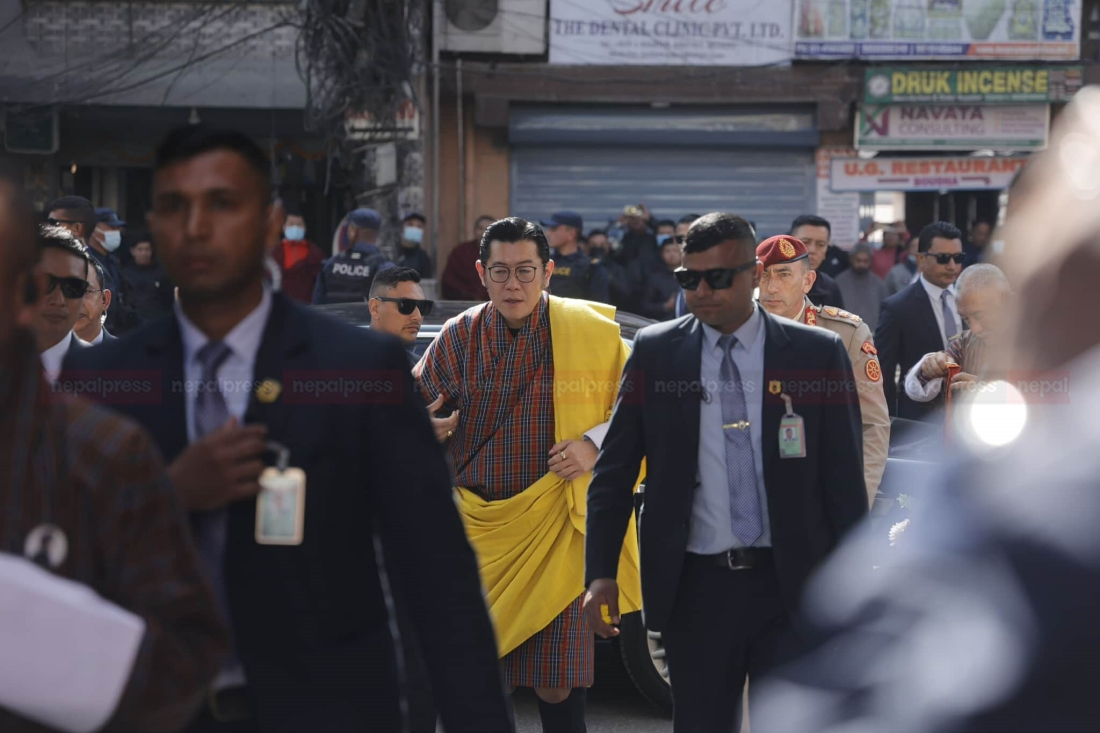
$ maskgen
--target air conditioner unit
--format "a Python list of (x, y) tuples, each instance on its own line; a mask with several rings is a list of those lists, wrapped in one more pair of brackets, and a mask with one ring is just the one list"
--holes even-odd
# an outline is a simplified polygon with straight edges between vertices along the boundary
[(522, 55), (542, 54), (546, 52), (546, 0), (434, 0), (434, 24), (437, 46), (440, 51)]

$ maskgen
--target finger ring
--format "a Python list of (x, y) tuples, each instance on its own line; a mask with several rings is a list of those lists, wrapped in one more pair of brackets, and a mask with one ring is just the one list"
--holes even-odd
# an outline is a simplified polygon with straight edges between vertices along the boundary
[(447, 438), (451, 438), (453, 435), (453, 430), (448, 430), (447, 434)]
[(565, 460), (567, 456), (566, 457), (566, 452), (567, 451), (563, 450), (560, 455), (561, 455), (562, 459)]

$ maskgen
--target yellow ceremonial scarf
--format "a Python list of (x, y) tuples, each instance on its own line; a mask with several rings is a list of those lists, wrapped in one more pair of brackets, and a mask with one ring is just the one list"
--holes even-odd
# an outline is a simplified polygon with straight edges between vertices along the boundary
[[(505, 656), (548, 625), (584, 592), (584, 541), (587, 495), (591, 473), (568, 482), (549, 472), (522, 492), (505, 500), (487, 501), (468, 489), (456, 487), (459, 509), (470, 541), (476, 553), (498, 639), (499, 655)], [(556, 441), (582, 439), (584, 432), (609, 419), (629, 350), (621, 338), (613, 306), (550, 296), (549, 305), (555, 388), (554, 399)], [(618, 578), (620, 592), (619, 609), (622, 614), (642, 609), (636, 525), (630, 522), (620, 559)], [(635, 490), (645, 472), (644, 463)]]

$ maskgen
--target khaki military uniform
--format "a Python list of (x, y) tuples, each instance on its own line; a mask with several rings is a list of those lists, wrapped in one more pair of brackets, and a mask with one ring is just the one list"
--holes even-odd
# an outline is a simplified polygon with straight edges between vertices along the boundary
[(824, 328), (838, 335), (848, 352), (852, 363), (859, 395), (863, 427), (864, 474), (869, 501), (873, 504), (884, 470), (889, 448), (890, 420), (882, 382), (883, 377), (870, 329), (860, 317), (838, 308), (815, 306), (806, 298), (800, 320), (805, 324)]

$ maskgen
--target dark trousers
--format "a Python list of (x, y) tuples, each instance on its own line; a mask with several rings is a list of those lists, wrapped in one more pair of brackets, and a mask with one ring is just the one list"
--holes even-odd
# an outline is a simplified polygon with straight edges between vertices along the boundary
[(708, 564), (696, 556), (687, 554), (672, 615), (662, 633), (674, 702), (674, 733), (739, 733), (741, 724), (743, 691), (746, 679), (761, 680), (769, 671), (794, 657), (796, 649), (790, 636), (791, 626), (789, 616), (783, 604), (775, 571), (770, 561), (752, 569), (732, 570)]

